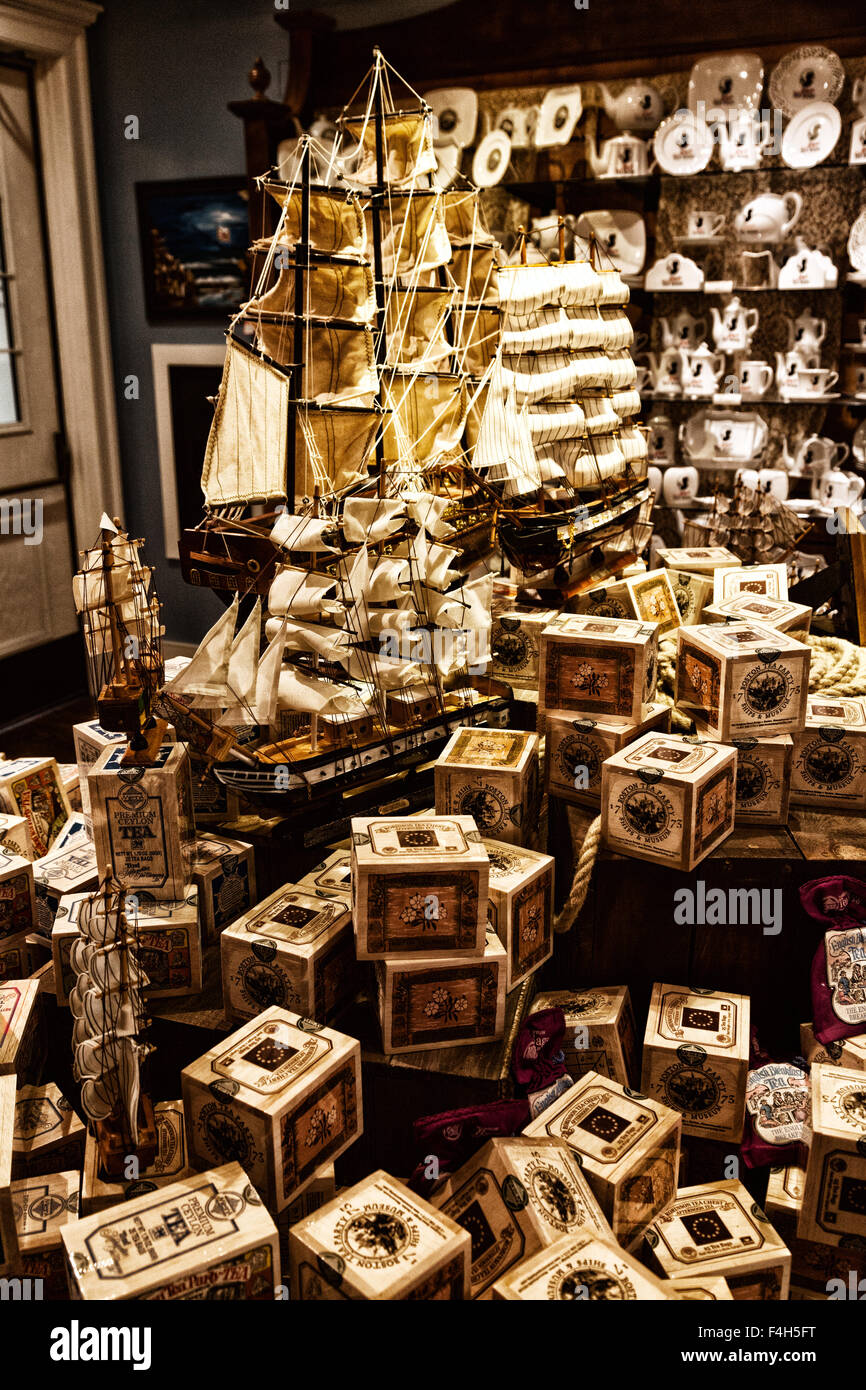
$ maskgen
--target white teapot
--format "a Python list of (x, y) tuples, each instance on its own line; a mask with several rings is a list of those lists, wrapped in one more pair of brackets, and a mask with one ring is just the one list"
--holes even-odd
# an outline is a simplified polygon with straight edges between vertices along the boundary
[(805, 310), (795, 321), (788, 321), (789, 349), (795, 349), (805, 353), (810, 353), (819, 349), (824, 340), (827, 330), (827, 321), (812, 315), (809, 310)]
[(679, 347), (685, 349), (695, 348), (707, 336), (707, 319), (694, 317), (685, 310), (672, 318), (662, 317), (660, 321), (663, 347)]
[(647, 142), (638, 136), (623, 133), (604, 141), (597, 151), (593, 137), (587, 134), (586, 143), (587, 157), (593, 176), (598, 179), (644, 177), (655, 167), (655, 160), (650, 158)]
[(743, 206), (733, 221), (735, 233), (740, 239), (776, 243), (784, 241), (795, 226), (802, 212), (803, 200), (799, 192), (789, 191), (784, 194), (762, 193)]
[(682, 383), (682, 354), (678, 349), (671, 347), (658, 354), (651, 352), (645, 354), (650, 368), (653, 389), (656, 394), (671, 395), (681, 395)]
[(654, 131), (663, 117), (665, 108), (662, 96), (656, 87), (647, 80), (628, 84), (617, 96), (613, 96), (606, 84), (599, 83), (603, 106), (606, 113), (620, 131)]
[(744, 307), (736, 295), (724, 307), (721, 312), (715, 307), (711, 308), (712, 322), (712, 335), (716, 346), (720, 351), (732, 353), (748, 351), (759, 322), (759, 314), (757, 309)]
[(714, 353), (705, 342), (692, 351), (681, 349), (683, 393), (687, 396), (705, 398), (713, 395), (725, 366), (725, 355), (721, 352)]

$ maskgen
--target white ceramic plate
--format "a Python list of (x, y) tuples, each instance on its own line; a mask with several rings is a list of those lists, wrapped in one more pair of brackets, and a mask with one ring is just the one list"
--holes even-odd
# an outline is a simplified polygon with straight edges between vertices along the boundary
[(655, 133), (653, 141), (656, 160), (664, 172), (674, 175), (684, 176), (702, 172), (710, 162), (713, 150), (713, 140), (706, 123), (692, 112), (676, 114), (663, 121)]
[(616, 268), (623, 274), (636, 275), (643, 269), (646, 253), (646, 228), (643, 218), (638, 214), (623, 210), (593, 210), (582, 214), (575, 225), (575, 235), (585, 240), (594, 234)]
[(434, 145), (449, 144), (462, 148), (471, 144), (474, 140), (478, 116), (478, 95), (472, 88), (450, 88), (426, 93), (423, 98), (432, 108)]
[(805, 168), (814, 166), (827, 159), (835, 147), (841, 132), (841, 116), (836, 106), (824, 101), (813, 101), (805, 104), (789, 122), (784, 132), (781, 150), (783, 160), (790, 168)]
[(582, 99), (580, 87), (550, 89), (541, 102), (534, 138), (535, 147), (544, 148), (565, 145), (571, 140), (576, 125), (582, 113)]
[(806, 45), (792, 50), (781, 59), (770, 75), (768, 91), (772, 105), (781, 109), (786, 116), (793, 118), (808, 102), (817, 101), (835, 103), (843, 88), (845, 77), (843, 65), (838, 55), (824, 46)]
[(728, 111), (736, 109), (755, 109), (759, 108), (763, 88), (764, 72), (762, 58), (757, 53), (720, 53), (700, 60), (694, 64), (689, 78), (687, 103), (690, 111), (697, 114), (699, 102), (704, 106), (704, 118), (708, 120), (710, 111)]
[(498, 130), (489, 133), (481, 140), (475, 153), (472, 166), (472, 181), (479, 187), (492, 187), (503, 178), (510, 160), (512, 147), (510, 139), (504, 131)]
[(847, 245), (848, 254), (851, 264), (857, 272), (862, 273), (866, 272), (866, 210), (862, 210), (852, 225), (849, 234)]

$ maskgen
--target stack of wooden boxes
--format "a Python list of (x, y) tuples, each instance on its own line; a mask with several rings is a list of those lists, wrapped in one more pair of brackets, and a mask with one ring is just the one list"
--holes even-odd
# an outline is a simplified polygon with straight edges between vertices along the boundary
[(354, 818), (352, 822), (352, 909), (358, 960), (375, 962), (379, 1018), (385, 1055), (497, 1039), (504, 1031), (507, 953), (487, 922), (490, 862), (474, 819), (468, 815), (443, 816)]

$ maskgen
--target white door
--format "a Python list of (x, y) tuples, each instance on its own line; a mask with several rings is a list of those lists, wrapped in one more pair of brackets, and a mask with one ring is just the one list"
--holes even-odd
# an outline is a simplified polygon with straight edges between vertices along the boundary
[(0, 659), (44, 645), (78, 631), (71, 595), (72, 555), (67, 497), (62, 477), (62, 419), (57, 387), (51, 301), (45, 249), (38, 152), (33, 116), (31, 77), (28, 68), (0, 59)]

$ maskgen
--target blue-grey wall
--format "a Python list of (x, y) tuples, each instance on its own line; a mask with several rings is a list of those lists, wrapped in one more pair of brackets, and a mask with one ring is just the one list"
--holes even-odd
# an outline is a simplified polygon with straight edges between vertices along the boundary
[[(165, 559), (151, 360), (151, 343), (221, 343), (220, 325), (154, 327), (146, 322), (134, 186), (139, 181), (230, 175), (244, 171), (243, 124), (227, 110), (226, 102), (251, 96), (246, 76), (252, 62), (261, 55), (273, 75), (269, 95), (278, 99), (283, 89), (288, 40), (274, 21), (274, 0), (102, 0), (104, 11), (90, 31), (91, 86), (127, 523), (134, 533), (148, 538), (148, 557), (156, 564), (168, 640), (196, 641), (221, 610), (217, 598), (184, 585), (177, 562)], [(357, 27), (437, 8), (444, 0), (327, 0), (318, 7), (334, 15), (340, 27)], [(139, 400), (125, 400), (122, 381), (132, 374), (140, 379)], [(139, 117), (139, 139), (126, 140), (123, 123), (129, 114)], [(347, 97), (362, 74), (365, 54), (359, 54), (358, 72), (346, 73)]]

